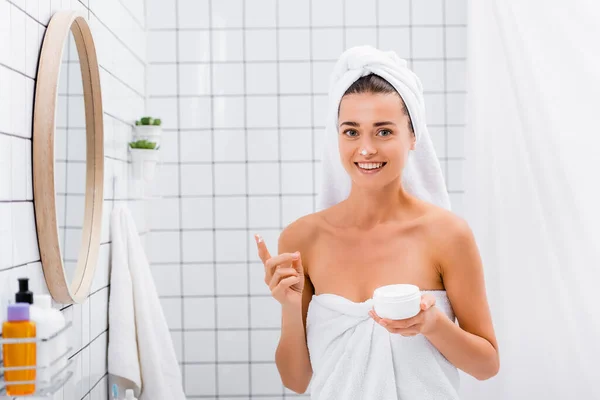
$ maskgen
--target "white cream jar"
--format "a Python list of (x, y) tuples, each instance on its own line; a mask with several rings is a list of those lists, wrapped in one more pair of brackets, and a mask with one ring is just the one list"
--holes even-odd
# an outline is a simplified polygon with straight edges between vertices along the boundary
[(380, 287), (374, 290), (373, 297), (374, 310), (379, 317), (394, 320), (398, 320), (410, 318), (416, 315), (420, 312), (421, 294), (419, 287), (409, 284), (394, 284)]

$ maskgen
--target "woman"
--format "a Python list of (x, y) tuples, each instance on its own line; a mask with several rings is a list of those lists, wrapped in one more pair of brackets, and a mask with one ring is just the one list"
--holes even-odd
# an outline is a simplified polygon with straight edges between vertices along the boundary
[[(282, 306), (282, 334), (276, 354), (276, 363), (284, 385), (295, 392), (304, 393), (310, 384), (313, 399), (458, 399), (458, 368), (480, 380), (494, 376), (499, 368), (498, 350), (486, 297), (481, 259), (472, 233), (466, 222), (446, 209), (416, 197), (404, 188), (402, 175), (416, 141), (415, 129), (408, 107), (396, 87), (378, 75), (367, 74), (353, 82), (343, 94), (337, 110), (337, 131), (340, 160), (352, 183), (347, 198), (321, 211), (301, 218), (287, 227), (280, 235), (278, 255), (271, 256), (263, 240), (256, 234), (259, 255), (265, 266), (265, 280), (273, 296)], [(395, 283), (411, 283), (422, 289), (421, 310), (415, 317), (404, 320), (385, 320), (376, 315), (369, 300), (377, 287)], [(376, 353), (387, 361), (373, 361)], [(341, 328), (327, 339), (327, 332)], [(369, 53), (378, 58), (377, 51), (370, 49)]]

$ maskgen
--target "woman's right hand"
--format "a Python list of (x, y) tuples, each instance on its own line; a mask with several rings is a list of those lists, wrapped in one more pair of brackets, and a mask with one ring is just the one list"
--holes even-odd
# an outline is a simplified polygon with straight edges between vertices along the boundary
[(301, 306), (302, 302), (302, 293), (304, 285), (304, 271), (302, 266), (301, 257), (299, 252), (291, 253), (282, 253), (272, 258), (261, 235), (255, 235), (258, 250), (258, 254), (263, 263), (265, 270), (265, 282), (269, 287), (272, 295), (277, 301), (283, 305), (288, 305)]

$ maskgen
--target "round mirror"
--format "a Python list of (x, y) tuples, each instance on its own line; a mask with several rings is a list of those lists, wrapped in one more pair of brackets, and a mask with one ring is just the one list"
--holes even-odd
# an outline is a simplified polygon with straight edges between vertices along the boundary
[(100, 242), (103, 196), (103, 135), (101, 98), (98, 66), (90, 29), (85, 19), (75, 11), (63, 11), (55, 14), (48, 25), (41, 52), (36, 87), (34, 115), (33, 154), (34, 202), (40, 252), (44, 274), (50, 293), (56, 301), (65, 304), (83, 302), (88, 295), (95, 270)]

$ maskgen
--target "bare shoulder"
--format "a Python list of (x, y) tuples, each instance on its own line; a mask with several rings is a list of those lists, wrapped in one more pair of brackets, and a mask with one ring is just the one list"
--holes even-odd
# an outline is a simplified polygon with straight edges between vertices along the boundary
[(428, 205), (428, 211), (424, 217), (424, 224), (430, 237), (438, 248), (447, 249), (448, 246), (453, 247), (460, 245), (467, 245), (473, 241), (473, 233), (467, 221), (458, 215), (444, 208), (433, 205)]
[(299, 251), (302, 253), (308, 251), (318, 235), (321, 218), (319, 213), (312, 213), (298, 219), (286, 226), (279, 236), (279, 253)]

